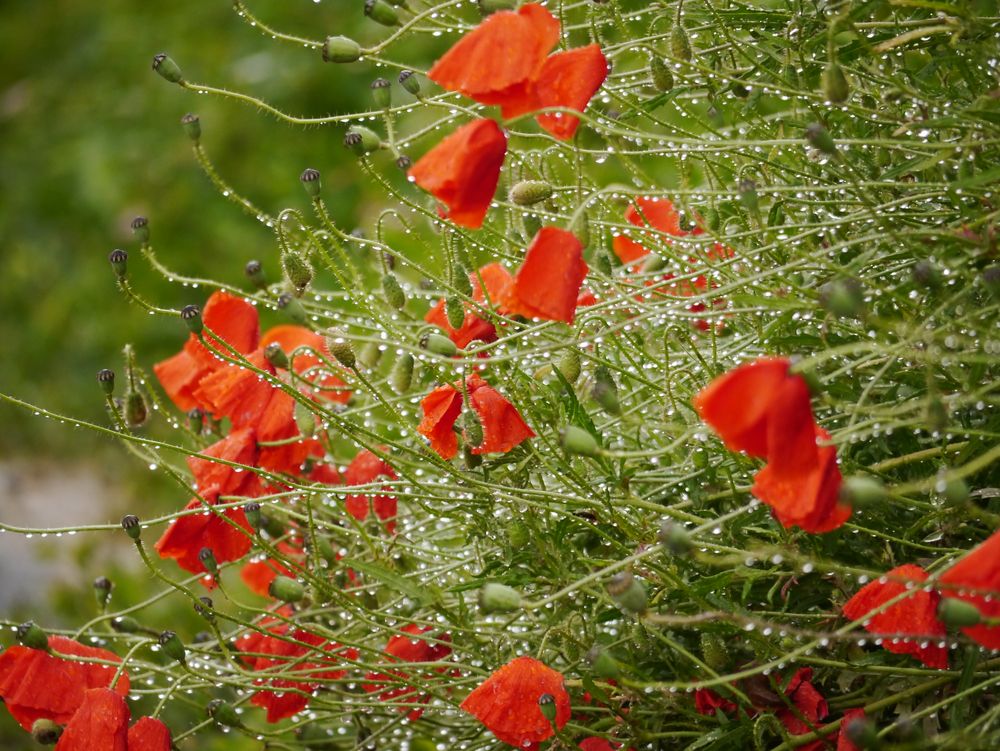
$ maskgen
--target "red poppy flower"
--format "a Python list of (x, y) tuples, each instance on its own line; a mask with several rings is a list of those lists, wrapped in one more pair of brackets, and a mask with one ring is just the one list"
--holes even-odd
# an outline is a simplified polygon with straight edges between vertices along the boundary
[[(997, 532), (950, 567), (940, 576), (939, 581), (943, 586), (941, 592), (944, 597), (961, 599), (975, 606), (983, 616), (990, 618), (1000, 618), (1000, 532)], [(984, 647), (991, 649), (1000, 649), (1000, 627), (980, 625), (961, 629), (965, 634)]]
[(441, 141), (416, 162), (408, 172), (410, 178), (448, 207), (448, 212), (444, 215), (456, 224), (475, 229), (481, 226), (495, 193), (507, 146), (506, 136), (492, 119), (479, 119), (462, 126)]
[[(535, 84), (535, 94), (538, 107), (562, 107), (582, 112), (608, 75), (608, 63), (599, 45), (592, 44), (587, 46), (568, 50), (551, 55), (546, 61)], [(564, 140), (572, 138), (580, 122), (579, 118), (567, 112), (541, 113), (535, 118), (541, 127), (556, 137)]]
[[(463, 348), (476, 339), (486, 342), (495, 341), (497, 337), (496, 330), (493, 324), (480, 318), (471, 306), (467, 306), (463, 323), (459, 329), (452, 328), (447, 318), (444, 297), (425, 315), (425, 320), (444, 329), (456, 346)], [(513, 284), (514, 280), (510, 273), (499, 263), (491, 263), (470, 274), (469, 277), (473, 287), (472, 297), (477, 303), (490, 305), (501, 314), (506, 314), (508, 310), (501, 304), (508, 296), (509, 289)]]
[[(195, 335), (191, 333), (181, 352), (153, 366), (154, 372), (169, 397), (180, 409), (187, 411), (196, 407), (206, 407), (194, 393), (203, 378), (224, 365), (215, 355), (204, 347)], [(258, 314), (256, 308), (242, 299), (223, 291), (217, 291), (210, 296), (202, 311), (202, 320), (205, 326), (239, 352), (245, 354), (252, 352), (257, 346), (259, 334)], [(206, 335), (210, 343), (211, 337)]]
[[(257, 679), (255, 685), (269, 687), (255, 693), (250, 703), (267, 711), (266, 719), (271, 724), (298, 713), (308, 706), (309, 695), (325, 681), (339, 680), (346, 675), (342, 660), (357, 660), (357, 649), (345, 648), (320, 636), (301, 629), (291, 629), (287, 624), (281, 623), (268, 629), (270, 634), (250, 633), (237, 640), (237, 647), (240, 651), (255, 653), (246, 658), (254, 672), (274, 674), (274, 677)], [(294, 677), (279, 677), (285, 672)], [(278, 611), (288, 614), (289, 610)]]
[[(390, 663), (405, 662), (411, 663), (436, 662), (443, 660), (453, 651), (448, 643), (433, 643), (418, 636), (432, 630), (431, 626), (420, 627), (416, 624), (409, 624), (400, 629), (408, 635), (396, 635), (390, 638), (384, 650)], [(385, 681), (391, 681), (397, 684), (404, 683), (410, 679), (410, 672), (391, 668), (384, 673), (369, 672), (366, 677), (365, 692), (377, 692), (386, 685)], [(383, 701), (392, 701), (408, 703), (426, 703), (428, 696), (419, 696), (411, 686), (403, 685), (396, 685), (380, 693), (379, 698)], [(408, 712), (408, 719), (415, 721), (421, 716), (423, 709), (419, 708)], [(450, 642), (450, 637), (445, 633), (438, 641)], [(445, 669), (439, 666), (434, 672), (440, 673)]]
[(129, 728), (130, 714), (126, 701), (120, 694), (105, 688), (92, 688), (84, 692), (82, 702), (66, 726), (56, 745), (56, 751), (93, 751), (97, 749), (104, 751), (129, 751)]
[[(466, 383), (470, 404), (479, 417), (483, 428), (483, 442), (470, 450), (475, 454), (506, 453), (535, 434), (512, 404), (477, 375), (473, 374), (467, 378)], [(456, 385), (443, 385), (433, 390), (420, 402), (424, 415), (417, 431), (428, 438), (433, 449), (444, 459), (450, 459), (457, 453), (458, 443), (453, 429), (462, 409), (462, 393)]]
[[(197, 457), (187, 457), (187, 463), (194, 477), (197, 488), (217, 488), (221, 495), (254, 496), (259, 495), (261, 491), (259, 479), (255, 473), (247, 470), (238, 471), (230, 465)], [(251, 428), (233, 431), (223, 439), (200, 451), (203, 455), (250, 467), (256, 466), (258, 455), (255, 431)]]
[[(198, 555), (203, 548), (211, 549), (218, 563), (236, 560), (246, 555), (250, 551), (252, 532), (242, 507), (230, 507), (217, 513), (207, 510), (198, 498), (194, 498), (186, 505), (185, 510), (203, 509), (201, 513), (185, 515), (173, 520), (154, 546), (161, 558), (173, 558), (182, 569), (194, 573), (206, 572), (205, 567)], [(217, 488), (207, 488), (200, 494), (212, 507), (218, 503), (219, 493)]]
[[(911, 635), (918, 638), (898, 641), (886, 638), (881, 645), (891, 653), (913, 655), (930, 668), (947, 669), (947, 649), (937, 644), (946, 634), (945, 626), (938, 620), (937, 613), (940, 596), (937, 592), (928, 592), (921, 588), (909, 596), (877, 614), (866, 618), (863, 627), (869, 632), (875, 634)], [(908, 564), (893, 569), (883, 577), (864, 586), (843, 606), (844, 615), (852, 620), (865, 619), (867, 614), (926, 580), (928, 576), (920, 566)], [(935, 642), (924, 646), (920, 645), (922, 641)]]
[(708, 716), (715, 716), (716, 710), (720, 710), (727, 714), (736, 711), (737, 705), (733, 702), (726, 699), (711, 689), (697, 689), (695, 692), (695, 709), (700, 714)]
[[(670, 200), (659, 198), (637, 197), (628, 207), (625, 212), (626, 221), (638, 227), (654, 229), (661, 233), (681, 237), (689, 234), (680, 227), (680, 216)], [(618, 235), (613, 238), (613, 250), (622, 263), (630, 264), (647, 255), (651, 251), (626, 235)]]
[[(397, 500), (395, 496), (386, 494), (371, 495), (363, 494), (351, 494), (346, 497), (345, 508), (356, 520), (364, 521), (372, 511), (379, 520), (383, 521), (389, 534), (395, 534), (397, 510)], [(345, 472), (346, 485), (362, 485), (371, 483), (382, 477), (392, 480), (398, 478), (391, 466), (370, 450), (362, 450), (354, 458)], [(383, 489), (390, 490), (390, 486), (384, 484)]]
[[(784, 691), (785, 695), (794, 707), (794, 711), (787, 707), (776, 714), (778, 718), (791, 735), (800, 735), (813, 732), (829, 712), (827, 702), (811, 683), (812, 668), (801, 668), (795, 673)], [(797, 747), (809, 751), (817, 751), (826, 745), (826, 741), (821, 739)]]
[(573, 323), (581, 285), (589, 269), (582, 257), (583, 247), (573, 233), (554, 227), (543, 227), (536, 235), (529, 246), (524, 260), (514, 279), (514, 283), (508, 293), (506, 304), (511, 313), (525, 316)]
[[(0, 653), (0, 698), (16, 721), (27, 731), (37, 719), (48, 719), (60, 724), (66, 724), (83, 702), (85, 690), (96, 688), (109, 688), (117, 668), (107, 665), (76, 661), (19, 645), (14, 645)], [(49, 648), (56, 653), (88, 659), (97, 659), (118, 663), (121, 659), (112, 652), (100, 648), (84, 645), (65, 637), (52, 635), (48, 637)], [(114, 687), (114, 691), (124, 696), (128, 694), (130, 683), (127, 674), (122, 673)]]
[(553, 724), (543, 714), (539, 706), (539, 699), (546, 693), (554, 698), (556, 711), (555, 726), (560, 729), (566, 725), (571, 715), (570, 698), (564, 687), (562, 674), (527, 656), (517, 658), (495, 671), (462, 702), (461, 709), (477, 717), (500, 741), (521, 749), (537, 749), (539, 743), (553, 736)]
[(279, 325), (265, 332), (259, 345), (262, 349), (273, 343), (278, 343), (286, 354), (290, 356), (292, 369), (310, 385), (303, 385), (301, 381), (293, 382), (303, 393), (339, 403), (346, 403), (351, 398), (351, 392), (340, 378), (331, 371), (329, 366), (323, 362), (317, 354), (331, 361), (332, 357), (322, 336), (301, 326), (289, 325)]

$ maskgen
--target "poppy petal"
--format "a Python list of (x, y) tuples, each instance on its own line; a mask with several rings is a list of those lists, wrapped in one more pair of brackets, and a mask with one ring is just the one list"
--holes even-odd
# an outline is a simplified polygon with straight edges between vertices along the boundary
[(130, 713), (125, 699), (118, 693), (105, 688), (95, 688), (84, 691), (83, 701), (66, 726), (55, 747), (57, 751), (129, 751), (128, 732)]
[(583, 247), (573, 233), (554, 227), (542, 227), (535, 236), (527, 250), (525, 258), (515, 277), (514, 285), (507, 298), (507, 306), (512, 313), (532, 317), (573, 323), (581, 286), (589, 268), (582, 258)]
[(432, 449), (445, 459), (449, 459), (457, 455), (458, 441), (453, 428), (460, 414), (462, 406), (462, 394), (452, 386), (443, 385), (430, 392), (420, 403), (424, 416), (417, 430), (429, 440)]
[[(255, 490), (259, 478), (251, 471), (238, 471), (230, 465), (196, 457), (188, 457), (187, 462), (198, 488), (217, 487), (220, 494), (227, 495), (250, 495), (249, 489)], [(203, 455), (250, 467), (255, 466), (257, 461), (257, 448), (255, 431), (250, 428), (232, 431), (227, 437), (200, 451)]]
[[(938, 580), (947, 587), (940, 590), (945, 597), (961, 599), (974, 605), (985, 617), (1000, 618), (1000, 532), (996, 532), (982, 544), (975, 548), (943, 573)], [(1000, 627), (979, 625), (962, 629), (965, 634), (984, 647), (991, 649), (1000, 649)]]
[[(493, 388), (485, 384), (474, 390), (470, 387), (470, 404), (478, 415), (482, 424), (484, 437), (481, 445), (472, 448), (472, 454), (506, 453), (524, 441), (536, 435), (526, 423), (514, 405)], [(459, 409), (462, 401), (458, 399)]]
[(142, 717), (127, 731), (128, 751), (170, 751), (172, 742), (170, 731), (164, 723), (152, 717)]
[[(219, 514), (205, 510), (201, 513), (182, 516), (173, 520), (154, 546), (161, 558), (173, 558), (182, 569), (194, 573), (206, 572), (198, 553), (204, 548), (210, 548), (219, 563), (240, 559), (250, 551), (252, 531), (241, 506), (224, 509)], [(204, 509), (202, 502), (197, 497), (187, 504), (185, 510)], [(208, 500), (214, 501), (218, 496), (218, 491), (206, 490), (201, 494)]]
[[(592, 44), (587, 46), (568, 50), (551, 55), (544, 64), (535, 85), (539, 107), (564, 107), (583, 113), (591, 99), (606, 79), (608, 72), (608, 63), (599, 45)], [(571, 138), (575, 133), (580, 121), (578, 117), (560, 112), (539, 114), (536, 119), (541, 127), (558, 138), (565, 140)]]
[[(206, 302), (201, 312), (201, 317), (205, 327), (241, 354), (248, 354), (258, 346), (259, 334), (259, 318), (257, 310), (253, 305), (241, 298), (221, 290), (213, 293)], [(219, 367), (221, 363), (216, 354), (208, 349), (192, 333), (183, 348), (204, 367), (212, 368)], [(221, 345), (214, 341), (212, 336), (206, 333), (204, 337), (211, 347), (229, 355)]]

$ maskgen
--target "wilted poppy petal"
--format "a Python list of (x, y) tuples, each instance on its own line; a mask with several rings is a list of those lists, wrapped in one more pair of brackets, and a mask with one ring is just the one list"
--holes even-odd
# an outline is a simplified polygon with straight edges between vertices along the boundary
[(583, 247), (573, 233), (554, 227), (543, 227), (536, 235), (529, 246), (523, 263), (515, 276), (514, 284), (508, 295), (507, 306), (512, 313), (550, 320), (557, 320), (572, 323), (574, 319), (580, 288), (589, 268), (582, 258)]
[(151, 717), (141, 717), (128, 731), (128, 751), (170, 751), (172, 741), (170, 731), (164, 723)]
[[(252, 532), (242, 507), (231, 507), (216, 513), (205, 510), (201, 513), (183, 516), (173, 520), (154, 546), (160, 557), (175, 559), (181, 568), (192, 573), (200, 573), (206, 570), (199, 556), (201, 548), (209, 548), (220, 563), (239, 559), (247, 554), (251, 546)], [(200, 500), (195, 497), (184, 510), (205, 509)], [(201, 493), (213, 505), (219, 493), (210, 489)]]
[[(591, 99), (603, 83), (608, 73), (608, 63), (599, 45), (592, 44), (587, 46), (568, 50), (551, 55), (544, 64), (535, 85), (539, 107), (565, 107), (582, 113)], [(541, 127), (558, 138), (566, 140), (573, 136), (580, 122), (578, 117), (565, 113), (541, 113), (536, 119)]]
[(129, 751), (128, 732), (130, 714), (126, 701), (120, 694), (105, 688), (94, 688), (84, 691), (82, 702), (66, 726), (55, 747), (55, 751)]
[[(996, 532), (983, 543), (971, 551), (943, 573), (938, 580), (943, 586), (941, 592), (944, 597), (960, 599), (972, 604), (986, 617), (1000, 618), (1000, 532)], [(984, 647), (991, 649), (1000, 649), (1000, 627), (979, 625), (962, 629), (965, 634)]]
[(449, 207), (448, 217), (456, 224), (475, 229), (481, 226), (495, 193), (506, 151), (507, 138), (493, 120), (479, 119), (462, 126), (446, 137), (422, 157), (409, 171), (409, 177), (418, 185)]
[(462, 410), (462, 394), (451, 385), (443, 385), (430, 392), (420, 403), (424, 416), (417, 430), (429, 440), (432, 449), (445, 459), (449, 459), (456, 455), (458, 448), (457, 437), (453, 428)]
[(525, 422), (516, 408), (498, 392), (485, 382), (477, 388), (469, 387), (469, 398), (472, 407), (478, 415), (482, 424), (484, 437), (481, 445), (472, 448), (472, 454), (506, 453), (524, 441), (537, 435)]

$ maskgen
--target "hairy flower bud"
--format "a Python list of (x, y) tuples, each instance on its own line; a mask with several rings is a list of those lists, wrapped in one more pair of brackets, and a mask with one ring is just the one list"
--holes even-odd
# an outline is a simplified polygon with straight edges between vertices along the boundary
[(126, 277), (127, 273), (127, 265), (128, 255), (126, 251), (122, 249), (115, 249), (109, 253), (108, 259), (118, 280)]
[(304, 255), (293, 251), (286, 251), (281, 254), (281, 264), (287, 280), (300, 297), (307, 290), (313, 279), (314, 273), (312, 266)]
[(409, 390), (411, 384), (415, 363), (415, 359), (411, 353), (404, 352), (397, 359), (393, 366), (388, 379), (389, 383), (393, 390), (400, 394), (404, 393)]
[(705, 663), (714, 670), (719, 671), (724, 671), (728, 668), (730, 661), (730, 656), (724, 640), (716, 634), (703, 633), (701, 636), (701, 648)]
[(191, 113), (184, 114), (180, 121), (183, 129), (191, 141), (196, 143), (200, 141), (201, 131), (200, 119), (198, 115)]
[(586, 654), (586, 658), (590, 665), (595, 675), (606, 680), (613, 680), (618, 678), (621, 673), (620, 666), (608, 650), (596, 643)]
[(121, 526), (128, 536), (133, 540), (138, 541), (141, 535), (141, 526), (139, 518), (134, 515), (130, 514), (123, 517), (121, 521)]
[(305, 596), (305, 589), (303, 585), (295, 579), (285, 576), (278, 575), (271, 583), (268, 589), (270, 595), (276, 599), (289, 603), (301, 601)]
[(347, 63), (357, 61), (361, 56), (362, 50), (359, 44), (354, 40), (344, 36), (330, 36), (325, 41), (322, 47), (322, 57), (325, 62), (342, 63)]
[(307, 168), (300, 174), (300, 180), (307, 194), (311, 198), (315, 198), (319, 196), (322, 188), (321, 181), (321, 176), (319, 171), (313, 168)]
[(352, 346), (345, 332), (336, 328), (328, 328), (325, 333), (325, 342), (329, 350), (339, 363), (345, 367), (351, 369), (355, 368), (356, 362), (356, 357)]
[(448, 322), (454, 329), (458, 329), (462, 327), (466, 313), (464, 305), (461, 299), (456, 295), (450, 295), (445, 298), (445, 311)]
[(648, 598), (645, 586), (630, 572), (624, 571), (613, 576), (606, 585), (606, 589), (616, 603), (624, 610), (633, 614), (640, 614), (646, 611)]
[(595, 370), (595, 381), (592, 392), (592, 396), (605, 411), (612, 415), (620, 415), (622, 411), (618, 395), (618, 388), (609, 369), (603, 365), (599, 365)]
[(850, 93), (850, 88), (849, 83), (843, 70), (838, 63), (831, 61), (824, 70), (822, 76), (822, 88), (825, 99), (830, 102), (837, 104), (845, 102), (848, 98)]
[(515, 611), (521, 607), (522, 598), (519, 592), (511, 587), (498, 583), (487, 583), (482, 586), (479, 592), (478, 601), (480, 609), (485, 613), (498, 613)]
[(649, 66), (651, 79), (655, 88), (662, 92), (667, 92), (674, 88), (675, 81), (673, 73), (659, 54), (653, 54), (650, 58), (650, 62)]
[(670, 553), (674, 555), (684, 555), (691, 551), (692, 543), (689, 534), (682, 526), (674, 522), (668, 521), (662, 524), (658, 536), (659, 543)]
[(208, 715), (219, 724), (225, 727), (239, 728), (243, 726), (243, 722), (236, 710), (231, 704), (220, 699), (216, 699), (209, 702), (206, 709)]
[(398, 81), (406, 91), (415, 96), (419, 95), (421, 91), (421, 88), (419, 80), (413, 70), (402, 70), (398, 77)]
[(101, 388), (105, 395), (110, 396), (113, 394), (115, 383), (115, 372), (106, 368), (99, 371), (97, 375), (97, 380)]
[(168, 630), (162, 632), (158, 638), (158, 643), (162, 652), (167, 656), (182, 664), (186, 664), (186, 650), (183, 644), (175, 632)]
[(470, 447), (479, 447), (483, 442), (484, 438), (483, 425), (477, 413), (473, 410), (468, 410), (463, 413), (462, 420), (462, 427), (465, 440)]
[(126, 424), (131, 428), (138, 428), (145, 424), (148, 418), (148, 410), (145, 399), (141, 392), (130, 388), (126, 393), (123, 414)]
[(670, 46), (673, 57), (686, 62), (692, 60), (692, 48), (686, 31), (679, 19), (672, 27), (670, 35)]
[(512, 202), (518, 205), (527, 206), (535, 204), (548, 199), (553, 195), (553, 188), (549, 183), (539, 180), (523, 180), (513, 185), (509, 192), (509, 197)]
[(406, 296), (404, 291), (397, 278), (393, 273), (389, 272), (382, 277), (382, 288), (384, 297), (387, 303), (392, 307), (398, 310), (403, 308), (406, 303)]
[(178, 84), (183, 82), (183, 76), (179, 67), (169, 56), (164, 53), (159, 53), (153, 57), (152, 69), (169, 82)]
[(945, 625), (951, 628), (963, 628), (975, 626), (982, 622), (982, 614), (976, 606), (966, 601), (950, 597), (943, 597), (938, 607), (938, 617)]
[(858, 318), (864, 314), (865, 308), (864, 290), (857, 280), (851, 278), (835, 279), (824, 284), (819, 289), (821, 305), (829, 311), (839, 317), (850, 318)]
[(372, 341), (364, 343), (359, 352), (357, 357), (359, 362), (365, 367), (369, 369), (374, 369), (378, 364), (382, 354), (382, 350), (377, 342)]
[(445, 336), (432, 332), (428, 332), (422, 336), (419, 343), (421, 348), (438, 355), (446, 357), (453, 357), (457, 352), (457, 347), (451, 339)]
[(852, 506), (862, 507), (882, 503), (885, 499), (887, 494), (883, 483), (876, 478), (870, 476), (856, 475), (844, 479), (839, 492), (841, 500)]
[(574, 383), (579, 378), (581, 371), (581, 362), (579, 350), (574, 347), (569, 347), (562, 355), (556, 364), (557, 368), (561, 374), (570, 384)]

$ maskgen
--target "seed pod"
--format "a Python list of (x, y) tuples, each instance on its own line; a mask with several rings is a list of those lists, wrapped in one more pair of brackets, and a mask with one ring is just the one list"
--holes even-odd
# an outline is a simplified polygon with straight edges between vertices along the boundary
[(133, 540), (138, 541), (141, 535), (141, 526), (139, 518), (137, 516), (129, 514), (123, 517), (121, 521), (121, 526), (128, 536)]
[(409, 390), (411, 383), (415, 364), (415, 360), (412, 354), (407, 352), (401, 354), (394, 364), (388, 379), (389, 383), (393, 390), (400, 394), (404, 393)]
[(562, 355), (556, 365), (557, 368), (563, 377), (571, 384), (576, 382), (581, 372), (581, 363), (579, 350), (574, 347), (569, 347)]
[(395, 161), (397, 168), (404, 172), (408, 171), (412, 165), (412, 160), (409, 156), (405, 155), (400, 155)]
[(354, 368), (356, 364), (356, 357), (352, 346), (345, 332), (339, 329), (334, 328), (330, 328), (326, 330), (324, 339), (328, 349), (341, 365), (350, 369)]
[(377, 342), (366, 342), (362, 347), (358, 355), (359, 362), (368, 369), (374, 369), (378, 364), (382, 354), (382, 350)]
[(498, 583), (487, 583), (480, 588), (478, 600), (480, 609), (485, 613), (498, 613), (515, 611), (521, 607), (522, 597), (518, 591), (506, 585)]
[(148, 218), (141, 216), (136, 216), (130, 223), (134, 238), (142, 245), (146, 245), (148, 243), (150, 236)]
[(216, 558), (211, 548), (207, 547), (202, 547), (199, 552), (198, 556), (207, 573), (211, 574), (213, 577), (217, 575), (219, 570)]
[(189, 139), (195, 143), (199, 142), (201, 135), (201, 130), (200, 119), (197, 114), (188, 113), (181, 117), (180, 121), (185, 132)]
[(658, 536), (658, 540), (667, 552), (679, 556), (686, 555), (692, 549), (692, 543), (688, 532), (680, 525), (670, 521), (662, 523)]
[(169, 56), (164, 53), (159, 53), (153, 57), (152, 69), (169, 82), (178, 84), (183, 82), (183, 76), (179, 67)]
[(305, 596), (305, 589), (303, 585), (295, 579), (285, 576), (278, 575), (271, 583), (268, 589), (270, 595), (276, 599), (289, 603), (301, 601)]
[(113, 587), (112, 583), (106, 576), (99, 576), (94, 580), (93, 585), (95, 596), (99, 607), (103, 610), (107, 605), (110, 598)]
[(553, 195), (553, 188), (549, 183), (538, 180), (523, 180), (512, 186), (509, 192), (509, 198), (514, 203), (521, 206), (527, 206), (535, 204), (548, 199)]
[(377, 108), (384, 109), (390, 107), (391, 103), (391, 84), (386, 78), (376, 78), (370, 86), (374, 103)]
[(445, 310), (447, 319), (452, 328), (459, 329), (462, 327), (465, 317), (465, 308), (461, 299), (456, 295), (449, 295), (445, 300)]
[(870, 476), (856, 475), (844, 479), (840, 489), (840, 497), (841, 501), (853, 506), (862, 507), (884, 502), (887, 494), (883, 483), (876, 478)]
[(113, 394), (115, 382), (115, 376), (114, 371), (105, 368), (99, 371), (97, 375), (97, 380), (101, 388), (105, 395), (110, 396)]
[(311, 168), (307, 168), (300, 174), (300, 180), (307, 194), (311, 198), (317, 198), (321, 192), (321, 176), (318, 170)]
[(645, 612), (647, 608), (648, 596), (644, 585), (629, 572), (625, 571), (613, 576), (606, 585), (606, 589), (616, 603), (624, 610), (633, 614), (640, 614)]
[(159, 646), (164, 654), (182, 664), (186, 664), (186, 650), (176, 633), (167, 629), (161, 633), (158, 639)]
[(419, 80), (413, 70), (402, 70), (398, 77), (398, 81), (406, 91), (415, 96), (419, 95), (421, 91), (421, 88)]
[(397, 278), (393, 273), (389, 272), (382, 277), (382, 287), (384, 298), (390, 306), (398, 310), (403, 308), (406, 303), (406, 296), (404, 291)]
[(552, 694), (544, 693), (538, 697), (538, 704), (541, 714), (551, 723), (555, 722), (557, 715), (557, 708), (555, 702), (555, 698)]
[(618, 395), (618, 389), (610, 371), (605, 365), (599, 365), (595, 370), (595, 381), (592, 396), (605, 411), (612, 415), (620, 415), (622, 411)]
[(471, 447), (478, 447), (483, 443), (484, 437), (483, 425), (477, 413), (473, 410), (468, 410), (464, 412), (462, 419), (462, 427), (466, 443)]
[(21, 644), (29, 648), (37, 650), (48, 651), (49, 647), (48, 642), (48, 637), (45, 631), (32, 621), (28, 621), (19, 625), (16, 629), (16, 637)]
[(42, 718), (34, 721), (31, 728), (31, 734), (34, 741), (41, 745), (55, 745), (58, 741), (63, 731), (63, 727), (49, 719)]
[(586, 654), (586, 658), (590, 665), (594, 674), (598, 677), (608, 680), (615, 680), (620, 676), (621, 672), (619, 664), (613, 657), (610, 652), (600, 645), (594, 644)]
[(269, 363), (276, 368), (288, 370), (290, 364), (288, 357), (279, 342), (275, 341), (268, 344), (264, 349), (264, 356)]
[(138, 428), (146, 423), (148, 416), (148, 410), (145, 399), (141, 393), (137, 390), (129, 389), (126, 393), (123, 414), (126, 424), (131, 428)]
[(692, 50), (688, 36), (683, 26), (678, 18), (678, 22), (673, 25), (671, 29), (670, 40), (671, 51), (674, 58), (684, 61), (690, 61), (692, 58)]
[(652, 81), (655, 88), (662, 92), (667, 92), (674, 88), (675, 81), (673, 72), (666, 64), (659, 54), (653, 54), (650, 58), (649, 68)]
[(141, 626), (136, 619), (129, 616), (118, 616), (111, 621), (111, 626), (117, 633), (136, 633), (141, 630)]
[(353, 124), (344, 137), (344, 145), (359, 155), (365, 155), (382, 148), (382, 141), (379, 135), (367, 127)]
[(249, 260), (245, 267), (245, 274), (258, 289), (266, 289), (268, 282), (263, 272), (262, 265), (259, 260)]
[(573, 425), (569, 425), (562, 431), (560, 442), (563, 449), (567, 454), (594, 457), (599, 455), (601, 450), (597, 440), (585, 429)]
[(118, 279), (124, 279), (127, 274), (127, 263), (128, 255), (126, 251), (122, 249), (115, 249), (109, 254), (108, 259)]
[(421, 348), (438, 355), (449, 357), (456, 355), (457, 351), (457, 347), (451, 339), (445, 336), (433, 332), (429, 332), (419, 339)]
[(848, 98), (850, 93), (850, 88), (849, 83), (843, 70), (838, 63), (831, 61), (824, 70), (822, 76), (822, 84), (823, 94), (826, 101), (837, 104), (845, 102)]
[(190, 304), (181, 309), (180, 316), (182, 320), (191, 332), (197, 335), (201, 333), (203, 329), (203, 322), (201, 317), (200, 308), (196, 305)]
[(243, 507), (244, 512), (247, 520), (252, 529), (259, 533), (263, 525), (263, 520), (261, 512), (261, 504), (255, 501), (251, 501), (246, 503)]
[(724, 640), (716, 634), (703, 633), (701, 637), (701, 646), (702, 654), (707, 665), (718, 672), (722, 672), (728, 669), (730, 661), (730, 656)]
[(940, 620), (949, 628), (964, 628), (978, 625), (982, 620), (982, 614), (975, 605), (966, 601), (950, 597), (945, 597), (940, 602), (937, 613)]
[(384, 0), (366, 0), (364, 8), (365, 15), (381, 25), (392, 27), (400, 24), (400, 20), (397, 12), (393, 6)]
[(362, 50), (359, 44), (354, 40), (344, 36), (331, 36), (326, 39), (322, 48), (322, 57), (325, 62), (342, 63), (347, 63), (357, 61), (361, 56)]
[(808, 142), (813, 146), (826, 154), (833, 155), (837, 154), (837, 148), (835, 142), (826, 128), (821, 123), (813, 123), (806, 127), (805, 135)]
[(216, 699), (209, 702), (206, 708), (207, 714), (219, 724), (225, 727), (239, 728), (243, 726), (243, 723), (234, 707), (230, 704), (220, 699)]

